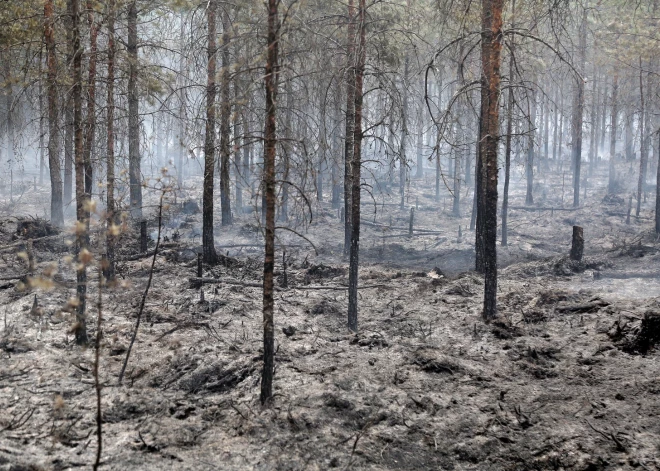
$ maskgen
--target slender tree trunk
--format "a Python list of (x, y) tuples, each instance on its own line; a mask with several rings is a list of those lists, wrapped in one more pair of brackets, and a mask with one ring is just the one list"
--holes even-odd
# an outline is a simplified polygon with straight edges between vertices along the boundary
[(133, 0), (129, 3), (127, 16), (128, 26), (127, 51), (128, 57), (128, 116), (129, 126), (128, 130), (129, 160), (130, 209), (132, 217), (139, 220), (142, 218), (142, 189), (140, 145), (139, 97), (138, 88), (138, 65), (137, 0)]
[(222, 10), (222, 23), (223, 27), (222, 44), (221, 100), (220, 133), (220, 151), (221, 157), (220, 168), (221, 214), (223, 226), (231, 225), (232, 221), (230, 187), (230, 158), (231, 154), (230, 137), (230, 124), (231, 114), (230, 91), (230, 21), (228, 13), (228, 5), (223, 5)]
[(106, 150), (107, 164), (106, 179), (107, 183), (106, 236), (106, 260), (107, 258), (106, 277), (109, 280), (114, 280), (115, 276), (115, 248), (116, 244), (115, 223), (115, 201), (114, 197), (115, 179), (114, 128), (114, 116), (115, 106), (114, 101), (115, 61), (115, 0), (108, 0), (106, 5), (107, 15), (107, 28), (108, 32), (107, 45), (107, 92), (106, 111), (107, 115), (106, 132), (107, 145)]
[(595, 164), (597, 153), (596, 147), (597, 145), (598, 124), (597, 105), (597, 99), (599, 91), (599, 86), (598, 75), (594, 69), (593, 85), (592, 90), (591, 113), (590, 144), (589, 155), (589, 175), (591, 176), (595, 169)]
[(548, 169), (549, 151), (549, 137), (550, 117), (551, 105), (550, 100), (550, 96), (545, 96), (544, 128), (543, 141), (543, 165), (545, 169)]
[(618, 115), (618, 74), (616, 71), (614, 74), (612, 86), (611, 108), (610, 129), (609, 175), (608, 180), (608, 192), (613, 194), (616, 190), (616, 146)]
[[(68, 206), (73, 201), (73, 175), (74, 145), (73, 106), (71, 88), (69, 86), (64, 95), (65, 106), (64, 121), (65, 130), (64, 153), (64, 169), (63, 192), (64, 203)], [(74, 52), (72, 49), (72, 32), (73, 28), (72, 23), (71, 2), (67, 0), (66, 13), (64, 24), (66, 29), (67, 53), (67, 66), (70, 70), (73, 65), (73, 60)]]
[(537, 107), (536, 98), (536, 90), (531, 90), (530, 107), (531, 110), (530, 115), (530, 125), (531, 127), (529, 132), (526, 165), (526, 198), (525, 205), (534, 205), (533, 191), (534, 177), (534, 169), (536, 137), (536, 111)]
[(94, 18), (93, 4), (91, 0), (86, 0), (86, 5), (89, 28), (90, 47), (88, 71), (87, 92), (87, 114), (86, 133), (84, 141), (83, 154), (83, 158), (85, 173), (85, 192), (91, 196), (93, 189), (93, 180), (91, 154), (94, 141), (96, 124), (95, 97), (96, 93), (97, 53), (98, 24)]
[[(573, 109), (572, 132), (573, 183), (573, 206), (577, 208), (580, 203), (580, 178), (582, 154), (582, 147), (584, 104), (584, 81), (578, 76), (575, 82)], [(582, 23), (580, 28), (579, 49), (579, 71), (583, 76), (585, 71), (587, 9), (583, 7)]]
[(293, 101), (292, 78), (287, 76), (285, 87), (286, 103), (286, 107), (284, 125), (284, 141), (282, 145), (283, 153), (282, 160), (282, 176), (283, 182), (281, 187), (282, 195), (280, 220), (284, 222), (288, 222), (289, 186), (286, 182), (290, 179), (290, 167), (292, 147), (291, 144), (292, 134), (293, 108), (294, 104)]
[(264, 162), (263, 183), (266, 200), (265, 249), (263, 289), (263, 296), (264, 360), (261, 384), (261, 400), (262, 404), (270, 401), (273, 395), (274, 354), (274, 287), (273, 283), (274, 263), (275, 209), (275, 167), (277, 139), (276, 134), (276, 115), (277, 81), (276, 71), (278, 66), (278, 33), (279, 29), (278, 8), (279, 0), (268, 0), (268, 42), (267, 59), (265, 71), (266, 111), (264, 137)]
[[(179, 92), (179, 114), (178, 112), (179, 127), (177, 143), (176, 147), (178, 151), (177, 178), (178, 187), (182, 189), (184, 178), (185, 144), (185, 139), (186, 93), (185, 89), (186, 81), (186, 59), (182, 52), (179, 63), (179, 75), (181, 83), (181, 88)], [(180, 38), (180, 49), (183, 52), (185, 48), (185, 26), (186, 22), (183, 15), (181, 19)]]
[(207, 75), (206, 98), (206, 112), (204, 157), (204, 168), (202, 222), (202, 235), (203, 257), (205, 263), (210, 264), (217, 263), (218, 258), (214, 244), (213, 211), (214, 204), (213, 200), (214, 186), (216, 110), (216, 85), (215, 81), (216, 71), (216, 22), (217, 0), (209, 0), (207, 7)]
[(602, 92), (601, 97), (599, 104), (600, 112), (600, 133), (598, 149), (604, 150), (605, 146), (605, 142), (607, 123), (607, 112), (606, 114), (607, 106), (607, 91), (608, 83), (607, 76), (605, 76), (601, 87)]
[(402, 129), (399, 154), (400, 158), (399, 177), (400, 209), (403, 210), (405, 201), (405, 186), (407, 178), (407, 169), (408, 163), (407, 156), (408, 136), (409, 132), (408, 125), (409, 85), (409, 61), (410, 63), (409, 56), (406, 54), (404, 58), (404, 66), (403, 87), (402, 92), (403, 96), (402, 111)]
[(640, 168), (639, 173), (637, 194), (636, 217), (639, 218), (641, 210), (642, 195), (646, 181), (647, 166), (648, 158), (648, 143), (645, 132), (647, 132), (645, 128), (646, 122), (645, 94), (643, 84), (643, 76), (642, 61), (640, 56), (639, 62), (640, 68), (639, 76), (640, 96), (640, 116), (639, 120), (640, 138)]
[(552, 149), (553, 160), (556, 166), (558, 157), (557, 153), (558, 147), (559, 116), (560, 110), (558, 104), (560, 100), (559, 97), (560, 91), (558, 86), (555, 91), (555, 95), (554, 104), (555, 102), (553, 117), (553, 151)]
[[(655, 216), (655, 230), (656, 234), (660, 234), (660, 184), (656, 184), (656, 193)], [(660, 151), (657, 157), (657, 166), (656, 181), (660, 183)], [(660, 149), (660, 133), (658, 133), (658, 141), (659, 139), (658, 145)]]
[(76, 250), (78, 258), (77, 279), (77, 291), (78, 303), (76, 317), (75, 339), (78, 345), (87, 345), (88, 339), (86, 325), (86, 297), (87, 289), (86, 256), (89, 239), (89, 195), (86, 191), (85, 184), (85, 165), (83, 151), (82, 88), (82, 49), (80, 39), (80, 23), (79, 0), (69, 0), (72, 19), (72, 32), (71, 37), (73, 54), (72, 81), (72, 93), (74, 121), (74, 151), (76, 198), (76, 215), (78, 226), (76, 233)]
[(42, 79), (43, 75), (43, 63), (42, 50), (39, 51), (39, 76), (40, 78), (38, 86), (39, 94), (39, 185), (43, 186), (44, 181), (45, 163), (45, 109), (44, 104), (43, 81)]
[(44, 7), (45, 26), (44, 31), (44, 37), (47, 53), (47, 83), (48, 105), (48, 153), (51, 188), (51, 224), (60, 227), (64, 225), (62, 193), (62, 180), (59, 153), (59, 136), (57, 84), (57, 65), (56, 46), (54, 34), (55, 17), (54, 12), (54, 0), (46, 0)]
[(339, 131), (341, 123), (341, 109), (340, 105), (341, 93), (341, 82), (337, 80), (334, 96), (333, 125), (332, 134), (332, 166), (331, 170), (332, 186), (332, 209), (340, 209), (341, 190), (340, 179), (340, 170), (337, 156), (341, 155), (340, 142), (340, 135)]
[(353, 140), (354, 136), (355, 114), (355, 42), (355, 11), (354, 0), (348, 0), (347, 52), (346, 79), (346, 109), (345, 132), (344, 171), (344, 255), (349, 255), (350, 250), (351, 232), (352, 231), (350, 218), (351, 214), (351, 200), (352, 185), (351, 181), (352, 155), (354, 148)]
[(423, 155), (424, 133), (423, 107), (423, 103), (420, 103), (419, 107), (419, 111), (417, 114), (417, 141), (416, 145), (417, 149), (417, 153), (416, 178), (424, 178), (424, 159)]
[(483, 209), (484, 268), (485, 284), (483, 317), (487, 321), (497, 317), (497, 237), (498, 161), (497, 157), (499, 134), (499, 116), (500, 70), (502, 42), (502, 20), (503, 0), (482, 0), (482, 43), (481, 47), (482, 67), (482, 116), (483, 123), (481, 127), (482, 132), (480, 136), (481, 156), (483, 163)]
[(358, 280), (359, 258), (360, 216), (360, 200), (361, 180), (360, 176), (361, 166), (362, 126), (363, 98), (363, 81), (366, 58), (366, 37), (365, 28), (366, 0), (359, 0), (358, 17), (358, 26), (359, 40), (356, 55), (355, 92), (355, 108), (354, 145), (352, 168), (352, 212), (351, 221), (352, 225), (349, 273), (349, 286), (348, 295), (349, 299), (348, 310), (348, 328), (355, 333), (358, 329)]
[[(507, 118), (505, 144), (505, 167), (502, 210), (501, 216), (502, 222), (501, 246), (508, 246), (508, 210), (510, 177), (512, 136), (513, 128), (513, 114), (515, 103), (515, 98), (513, 86), (513, 82), (515, 75), (515, 43), (512, 38), (510, 46), (509, 67), (509, 83), (507, 109)], [(512, 0), (512, 10), (511, 29), (515, 28), (516, 1)], [(555, 137), (556, 135), (556, 113), (555, 115)]]

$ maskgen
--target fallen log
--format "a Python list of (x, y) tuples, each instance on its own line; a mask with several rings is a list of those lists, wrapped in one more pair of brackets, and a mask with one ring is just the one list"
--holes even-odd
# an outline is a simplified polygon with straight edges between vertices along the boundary
[(597, 311), (601, 308), (609, 306), (609, 303), (600, 299), (597, 299), (586, 303), (571, 305), (558, 306), (555, 308), (557, 312), (566, 314), (571, 313), (588, 313)]
[[(189, 280), (191, 288), (199, 288), (205, 284), (219, 284), (234, 285), (248, 287), (263, 288), (263, 283), (245, 282), (228, 278), (191, 277)], [(276, 287), (275, 290), (281, 290)]]

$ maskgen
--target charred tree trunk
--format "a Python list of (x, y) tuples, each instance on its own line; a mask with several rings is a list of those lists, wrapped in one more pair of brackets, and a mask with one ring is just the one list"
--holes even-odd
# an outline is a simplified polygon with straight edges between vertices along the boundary
[[(509, 83), (507, 109), (507, 118), (505, 144), (505, 166), (502, 211), (501, 215), (502, 225), (501, 246), (508, 246), (508, 207), (510, 179), (511, 157), (512, 136), (513, 128), (513, 112), (515, 104), (515, 99), (513, 85), (513, 80), (515, 76), (515, 43), (512, 39), (510, 46), (509, 67)], [(512, 28), (515, 28), (515, 0), (512, 0)], [(555, 118), (555, 126), (556, 124), (556, 116)]]
[(230, 192), (230, 159), (231, 153), (230, 138), (230, 124), (231, 114), (230, 91), (230, 23), (227, 9), (229, 5), (223, 5), (222, 12), (222, 24), (223, 28), (222, 41), (222, 60), (221, 85), (220, 148), (220, 175), (221, 209), (221, 218), (222, 226), (232, 225), (231, 199)]
[(279, 0), (268, 0), (268, 46), (265, 73), (266, 105), (266, 112), (264, 136), (264, 162), (263, 183), (266, 202), (265, 247), (263, 290), (263, 297), (264, 359), (261, 386), (261, 404), (271, 401), (273, 394), (274, 353), (274, 289), (273, 282), (274, 260), (275, 216), (275, 167), (277, 139), (276, 134), (276, 109), (277, 81), (276, 72), (278, 65), (278, 33), (279, 29), (278, 8)]
[(284, 222), (288, 222), (289, 186), (287, 183), (289, 179), (292, 146), (291, 145), (293, 109), (293, 98), (292, 81), (291, 77), (287, 77), (285, 86), (286, 102), (286, 107), (284, 125), (284, 141), (282, 145), (283, 152), (282, 161), (282, 195), (280, 220)]
[(202, 241), (204, 262), (210, 264), (217, 264), (218, 257), (214, 246), (213, 207), (215, 151), (216, 105), (216, 85), (215, 81), (216, 69), (216, 17), (217, 5), (216, 0), (209, 0), (207, 7), (207, 75), (206, 98), (206, 119), (205, 126), (204, 165), (202, 215)]
[[(576, 77), (573, 101), (572, 132), (572, 153), (573, 175), (573, 206), (577, 208), (580, 203), (580, 179), (582, 155), (582, 148), (584, 104), (584, 80), (580, 77)], [(583, 12), (579, 41), (579, 62), (578, 66), (581, 74), (584, 75), (585, 68), (587, 21), (587, 9), (583, 7)]]
[(105, 267), (105, 275), (108, 280), (114, 280), (115, 276), (115, 247), (116, 243), (115, 224), (115, 201), (114, 197), (115, 177), (114, 132), (114, 110), (115, 52), (115, 0), (108, 0), (106, 7), (107, 11), (107, 28), (108, 32), (107, 55), (107, 95), (106, 110), (107, 114), (106, 133), (107, 145), (106, 149), (107, 167), (106, 176), (107, 186), (106, 190), (107, 194), (106, 211), (106, 251), (107, 267)]
[(129, 3), (127, 16), (128, 26), (127, 51), (128, 57), (128, 117), (129, 125), (128, 132), (129, 164), (130, 208), (132, 217), (138, 220), (142, 219), (142, 191), (140, 144), (139, 96), (138, 89), (138, 70), (137, 1), (133, 0)]
[(530, 119), (530, 128), (528, 140), (526, 163), (526, 198), (525, 205), (534, 205), (533, 191), (534, 177), (534, 172), (536, 129), (536, 109), (537, 105), (536, 100), (536, 90), (531, 90)]
[(365, 28), (366, 0), (359, 0), (358, 17), (358, 29), (359, 39), (356, 54), (355, 95), (355, 107), (354, 146), (352, 166), (352, 208), (351, 222), (352, 226), (349, 270), (348, 309), (348, 328), (355, 333), (358, 329), (358, 279), (359, 257), (360, 215), (360, 196), (361, 182), (360, 175), (361, 165), (362, 125), (363, 91), (363, 81), (366, 58), (366, 37)]
[(344, 255), (349, 255), (350, 251), (351, 231), (352, 231), (350, 219), (351, 212), (352, 174), (351, 176), (352, 162), (352, 154), (354, 149), (354, 145), (353, 141), (354, 137), (355, 113), (355, 12), (354, 0), (348, 0), (347, 52), (346, 79), (346, 108), (345, 131), (344, 170)]
[(51, 223), (59, 227), (64, 225), (62, 190), (62, 182), (59, 152), (59, 139), (57, 81), (57, 65), (56, 46), (54, 34), (54, 0), (46, 0), (44, 7), (45, 26), (44, 31), (44, 37), (47, 54), (47, 83), (48, 105), (48, 155), (50, 172), (51, 192)]
[(80, 40), (80, 23), (79, 0), (68, 0), (70, 4), (70, 9), (72, 21), (71, 45), (74, 52), (72, 64), (72, 87), (74, 139), (74, 153), (76, 193), (76, 217), (78, 225), (76, 232), (76, 251), (78, 259), (77, 276), (77, 294), (78, 302), (76, 316), (75, 338), (78, 345), (87, 345), (88, 339), (86, 325), (86, 304), (87, 282), (86, 264), (88, 263), (89, 221), (89, 196), (86, 192), (85, 183), (85, 165), (83, 151), (82, 95), (82, 50)]
[[(185, 73), (186, 67), (184, 54), (181, 54), (179, 65), (179, 76), (181, 81), (179, 95), (179, 113), (178, 117), (179, 121), (179, 125), (178, 138), (176, 143), (178, 151), (177, 178), (177, 183), (179, 188), (183, 187), (184, 173), (185, 149), (185, 106), (186, 108)], [(182, 51), (184, 50), (185, 40), (185, 27), (186, 21), (181, 17), (180, 42), (180, 47)]]
[(403, 210), (405, 203), (405, 186), (407, 178), (407, 168), (408, 164), (407, 157), (407, 143), (409, 131), (408, 128), (408, 112), (409, 99), (408, 96), (410, 59), (406, 53), (404, 60), (404, 66), (403, 87), (402, 91), (403, 95), (402, 112), (402, 130), (400, 143), (399, 160), (400, 160), (399, 175), (400, 209)]
[(98, 24), (95, 20), (94, 15), (93, 5), (91, 0), (87, 0), (86, 5), (89, 28), (89, 36), (90, 46), (88, 70), (87, 93), (87, 117), (86, 130), (83, 151), (83, 158), (85, 173), (85, 192), (91, 197), (93, 189), (93, 174), (91, 158), (91, 154), (95, 135), (96, 121), (95, 101), (96, 95), (97, 53)]
[[(73, 175), (74, 145), (73, 106), (71, 88), (69, 87), (64, 94), (64, 155), (64, 167), (63, 194), (64, 202), (67, 206), (67, 214), (70, 210), (69, 204), (73, 201)], [(67, 67), (72, 69), (74, 52), (72, 49), (72, 32), (73, 28), (72, 23), (71, 2), (67, 0), (66, 13), (64, 23), (66, 30), (67, 51), (66, 56)]]
[(608, 184), (608, 192), (613, 194), (616, 190), (616, 146), (618, 115), (618, 74), (616, 71), (613, 78), (611, 104), (610, 133), (609, 169)]
[(643, 84), (643, 74), (641, 56), (639, 61), (640, 69), (639, 79), (640, 93), (640, 116), (639, 120), (640, 138), (640, 168), (639, 173), (637, 194), (636, 217), (639, 218), (641, 209), (642, 197), (646, 180), (649, 145), (646, 135), (647, 129), (646, 130), (647, 119), (646, 115), (648, 112), (645, 107), (645, 94)]
[(497, 317), (497, 237), (498, 161), (497, 157), (499, 134), (499, 116), (500, 70), (502, 42), (502, 20), (503, 0), (482, 0), (482, 17), (481, 50), (482, 74), (481, 134), (479, 140), (481, 149), (483, 190), (483, 251), (485, 284), (483, 318), (488, 321)]
[(573, 226), (572, 244), (570, 254), (570, 259), (576, 261), (582, 261), (584, 250), (584, 241), (583, 228), (579, 226)]

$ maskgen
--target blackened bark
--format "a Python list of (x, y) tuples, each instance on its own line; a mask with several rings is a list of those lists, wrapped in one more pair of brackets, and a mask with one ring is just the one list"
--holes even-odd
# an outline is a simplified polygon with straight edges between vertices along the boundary
[(354, 146), (352, 168), (352, 208), (351, 223), (352, 227), (349, 270), (348, 309), (348, 328), (355, 333), (358, 329), (358, 279), (359, 257), (360, 217), (360, 197), (361, 181), (360, 177), (361, 165), (361, 148), (363, 136), (362, 129), (363, 81), (366, 58), (366, 35), (365, 30), (366, 0), (359, 0), (358, 15), (358, 28), (359, 40), (356, 53), (355, 96), (355, 105)]
[[(576, 77), (574, 93), (572, 125), (572, 141), (573, 187), (573, 207), (579, 207), (580, 201), (580, 178), (582, 154), (582, 149), (584, 102), (584, 80), (580, 77)], [(584, 74), (585, 68), (586, 44), (586, 37), (587, 9), (583, 7), (583, 13), (579, 41), (579, 62), (578, 66), (581, 74)]]
[(96, 122), (95, 100), (96, 90), (97, 58), (97, 52), (98, 24), (95, 20), (93, 6), (91, 0), (87, 0), (86, 5), (89, 28), (90, 48), (89, 56), (87, 90), (87, 120), (83, 148), (83, 157), (85, 177), (85, 192), (91, 196), (92, 192), (93, 180), (91, 154), (95, 134)]
[(584, 239), (583, 228), (579, 226), (573, 226), (572, 244), (570, 254), (570, 259), (576, 261), (581, 261), (583, 257), (584, 249)]
[(273, 395), (274, 354), (274, 287), (273, 283), (274, 265), (275, 209), (275, 165), (277, 140), (276, 133), (276, 110), (277, 80), (276, 73), (278, 65), (278, 33), (279, 29), (278, 8), (279, 0), (268, 0), (268, 32), (267, 57), (265, 73), (266, 110), (264, 137), (264, 160), (263, 183), (266, 210), (265, 221), (265, 245), (263, 295), (263, 321), (264, 335), (263, 340), (264, 360), (261, 384), (261, 394), (260, 399), (263, 404), (271, 400)]
[(536, 99), (536, 90), (531, 90), (530, 107), (530, 127), (528, 139), (528, 144), (525, 169), (526, 171), (526, 198), (525, 205), (534, 205), (533, 191), (534, 175), (535, 148), (536, 142), (536, 110), (537, 106)]
[(399, 158), (400, 162), (399, 171), (399, 182), (400, 204), (400, 209), (403, 210), (405, 201), (405, 186), (407, 178), (407, 168), (408, 164), (407, 155), (408, 137), (409, 133), (408, 124), (408, 116), (409, 112), (408, 108), (409, 100), (408, 96), (410, 60), (407, 53), (404, 58), (404, 71), (402, 92), (403, 96), (402, 111), (402, 130), (400, 144)]
[(286, 103), (286, 107), (284, 125), (284, 141), (282, 144), (283, 153), (282, 160), (282, 178), (283, 182), (281, 187), (282, 195), (280, 215), (280, 220), (284, 222), (288, 222), (289, 202), (289, 188), (288, 181), (290, 177), (290, 168), (292, 145), (291, 147), (292, 130), (293, 104), (293, 98), (292, 81), (291, 77), (287, 77), (285, 87)]
[(638, 182), (637, 194), (636, 217), (639, 218), (642, 200), (642, 195), (646, 181), (648, 154), (649, 148), (646, 133), (648, 131), (645, 126), (647, 123), (647, 118), (646, 114), (649, 112), (645, 109), (645, 94), (643, 84), (643, 74), (641, 56), (639, 61), (640, 69), (639, 79), (640, 93), (640, 117), (639, 121), (640, 137), (640, 166)]
[(203, 257), (206, 264), (216, 264), (218, 259), (214, 244), (213, 212), (214, 172), (215, 159), (216, 89), (215, 77), (216, 73), (216, 16), (217, 4), (216, 0), (209, 0), (207, 7), (207, 75), (206, 98), (206, 110), (204, 158), (204, 170), (202, 212), (203, 222), (202, 235)]
[(133, 0), (129, 3), (127, 16), (128, 26), (127, 51), (128, 57), (128, 117), (129, 125), (128, 132), (129, 164), (130, 208), (132, 217), (138, 220), (142, 218), (142, 194), (141, 161), (139, 144), (140, 134), (138, 79), (137, 11), (137, 1)]
[(220, 175), (221, 209), (221, 220), (223, 226), (231, 225), (232, 221), (230, 187), (230, 157), (231, 153), (230, 138), (230, 120), (231, 114), (230, 91), (230, 23), (227, 9), (229, 5), (222, 5), (222, 24), (223, 28), (222, 43), (221, 97), (220, 136)]
[(351, 195), (352, 191), (351, 174), (354, 145), (353, 141), (354, 137), (355, 113), (355, 29), (355, 11), (354, 0), (348, 0), (347, 50), (346, 81), (346, 107), (345, 130), (344, 169), (344, 255), (349, 255), (350, 250), (351, 232), (352, 231), (350, 219), (351, 211)]
[[(510, 177), (511, 159), (512, 143), (513, 121), (513, 113), (515, 102), (513, 83), (515, 75), (515, 59), (514, 55), (515, 51), (515, 43), (512, 39), (510, 46), (509, 67), (509, 82), (507, 110), (507, 124), (505, 142), (505, 166), (503, 196), (503, 200), (501, 213), (502, 225), (501, 246), (508, 246), (508, 210)], [(515, 11), (516, 1), (512, 0), (512, 28), (515, 28)], [(556, 113), (555, 115), (555, 137), (556, 135)]]
[(614, 193), (616, 189), (616, 143), (618, 123), (618, 74), (616, 71), (613, 78), (611, 104), (610, 133), (609, 171), (608, 182), (608, 193)]
[(115, 253), (116, 237), (114, 225), (115, 225), (115, 201), (114, 197), (115, 177), (114, 132), (114, 94), (115, 66), (114, 62), (115, 54), (115, 0), (109, 0), (106, 6), (107, 10), (107, 28), (108, 32), (107, 55), (107, 94), (106, 111), (107, 113), (106, 134), (107, 143), (106, 148), (106, 164), (107, 168), (106, 175), (107, 186), (106, 190), (107, 194), (106, 211), (106, 249), (107, 267), (105, 267), (105, 275), (108, 280), (114, 280), (115, 276)]
[(69, 0), (72, 22), (71, 45), (74, 52), (72, 64), (72, 97), (73, 103), (74, 153), (76, 200), (76, 217), (77, 221), (76, 234), (76, 252), (78, 257), (77, 278), (77, 302), (75, 340), (78, 345), (87, 345), (88, 339), (86, 325), (86, 306), (87, 280), (86, 265), (89, 261), (86, 256), (89, 239), (89, 195), (85, 190), (85, 169), (83, 157), (82, 86), (82, 50), (80, 40), (80, 23), (79, 0)]
[(497, 317), (497, 237), (498, 161), (497, 156), (499, 136), (499, 106), (500, 84), (500, 69), (502, 42), (502, 20), (503, 0), (482, 0), (482, 43), (481, 47), (482, 67), (482, 133), (479, 140), (481, 149), (483, 188), (483, 251), (485, 284), (483, 317), (487, 321)]
[(56, 47), (54, 33), (54, 0), (46, 0), (44, 7), (45, 24), (44, 29), (44, 36), (47, 53), (47, 83), (48, 105), (48, 155), (50, 172), (51, 192), (51, 223), (60, 227), (64, 225), (62, 183), (59, 153), (59, 137), (57, 83), (57, 64)]

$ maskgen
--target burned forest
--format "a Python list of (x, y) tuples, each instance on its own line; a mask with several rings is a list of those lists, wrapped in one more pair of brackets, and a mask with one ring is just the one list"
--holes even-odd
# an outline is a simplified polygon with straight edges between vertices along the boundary
[(235, 470), (660, 471), (660, 0), (65, 0), (0, 0), (0, 471), (55, 470)]

